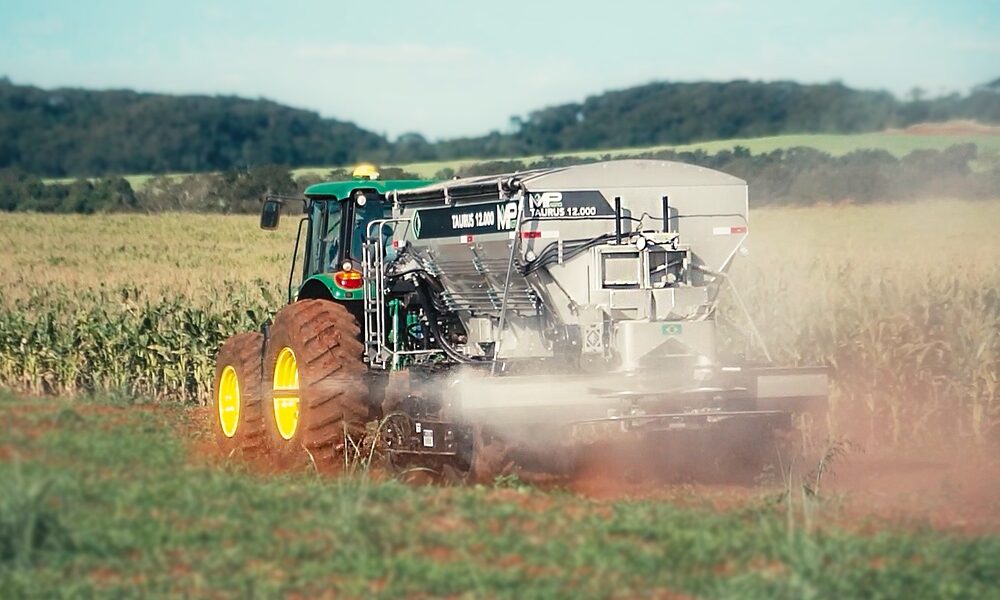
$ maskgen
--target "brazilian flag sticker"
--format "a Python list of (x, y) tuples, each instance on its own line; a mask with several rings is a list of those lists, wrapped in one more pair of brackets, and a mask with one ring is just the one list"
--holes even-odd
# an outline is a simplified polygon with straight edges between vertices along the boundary
[(669, 323), (661, 325), (661, 334), (669, 336), (676, 336), (682, 334), (683, 329), (682, 324), (678, 323)]

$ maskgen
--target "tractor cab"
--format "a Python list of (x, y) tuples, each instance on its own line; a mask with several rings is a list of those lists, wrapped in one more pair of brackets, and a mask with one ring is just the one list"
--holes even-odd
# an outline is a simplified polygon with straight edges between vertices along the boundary
[[(391, 202), (386, 198), (390, 192), (425, 186), (435, 182), (424, 180), (378, 180), (379, 173), (373, 165), (364, 164), (355, 169), (352, 180), (319, 183), (308, 187), (304, 193), (304, 217), (300, 220), (289, 278), (289, 302), (292, 298), (292, 290), (299, 247), (303, 246), (302, 280), (296, 295), (297, 299), (320, 298), (342, 301), (362, 299), (362, 279), (360, 271), (363, 244), (368, 224), (374, 220), (391, 217)], [(265, 199), (260, 224), (263, 229), (276, 229), (282, 205), (291, 199), (271, 196)]]

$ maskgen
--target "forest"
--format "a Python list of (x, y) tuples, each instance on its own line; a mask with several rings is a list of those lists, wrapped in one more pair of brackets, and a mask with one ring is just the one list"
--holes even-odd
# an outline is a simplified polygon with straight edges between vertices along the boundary
[(418, 132), (420, 125), (392, 140), (347, 122), (266, 100), (223, 96), (180, 96), (120, 90), (48, 89), (21, 85), (0, 77), (0, 169), (11, 168), (40, 177), (101, 177), (119, 174), (223, 171), (272, 164), (291, 166), (342, 165), (359, 160), (399, 163), (474, 157), (483, 159), (579, 151), (794, 133), (847, 133), (879, 130), (922, 122), (964, 118), (990, 123), (1000, 123), (1000, 79), (976, 87), (969, 93), (930, 98), (916, 88), (905, 101), (887, 92), (852, 89), (840, 83), (806, 85), (792, 82), (660, 82), (594, 95), (580, 102), (542, 108), (523, 116), (513, 116), (508, 131), (493, 131), (481, 136), (433, 141)]

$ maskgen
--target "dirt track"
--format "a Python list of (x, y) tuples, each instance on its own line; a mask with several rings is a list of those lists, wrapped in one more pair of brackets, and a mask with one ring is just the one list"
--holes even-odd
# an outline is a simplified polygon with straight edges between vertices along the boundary
[[(871, 519), (886, 520), (908, 526), (929, 525), (938, 529), (964, 533), (1000, 533), (1000, 459), (981, 450), (947, 453), (937, 450), (918, 453), (866, 453), (855, 451), (837, 459), (822, 480), (819, 493), (823, 501), (816, 506), (824, 520), (831, 519), (844, 525), (865, 528)], [(587, 465), (574, 479), (541, 484), (545, 488), (567, 489), (600, 502), (633, 499), (655, 499), (687, 506), (710, 507), (717, 510), (733, 510), (780, 495), (786, 488), (777, 475), (759, 484), (710, 484), (695, 482), (666, 484), (628, 478), (614, 465)], [(188, 423), (194, 438), (192, 449), (198, 460), (219, 460), (210, 439), (205, 433), (206, 409), (188, 411)], [(274, 472), (267, 464), (251, 467), (264, 476)], [(800, 480), (792, 488), (797, 492)]]
[[(983, 450), (945, 451), (939, 450), (907, 453), (864, 453), (855, 451), (837, 459), (822, 480), (819, 492), (822, 502), (817, 504), (818, 518), (865, 530), (885, 520), (907, 526), (918, 527), (928, 525), (937, 529), (970, 534), (979, 533), (1000, 534), (1000, 459)], [(540, 484), (543, 488), (566, 489), (599, 502), (608, 502), (632, 499), (660, 500), (686, 506), (708, 507), (718, 510), (732, 510), (777, 497), (787, 489), (781, 481), (771, 481), (753, 485), (690, 483), (663, 484), (624, 476), (625, 471), (611, 464), (590, 464), (572, 479)], [(189, 438), (192, 461), (214, 464), (227, 459), (219, 455), (207, 430), (208, 410), (203, 408), (177, 410), (179, 434)], [(118, 421), (115, 413), (138, 410), (160, 410), (157, 406), (121, 407), (83, 405), (76, 409), (82, 413), (99, 411), (113, 423)], [(253, 464), (250, 468), (262, 476), (271, 476), (275, 470), (268, 464)], [(8, 458), (10, 448), (0, 447), (0, 460)], [(376, 467), (374, 478), (389, 477)], [(34, 410), (47, 410), (49, 406), (40, 403)], [(800, 480), (791, 489), (797, 493)]]
[(969, 120), (953, 120), (944, 122), (924, 123), (918, 123), (902, 129), (888, 129), (887, 133), (911, 135), (1000, 135), (1000, 126), (989, 125)]
[[(928, 454), (921, 458), (898, 454), (867, 455), (855, 453), (837, 460), (822, 479), (819, 494), (824, 501), (821, 510), (829, 512), (828, 516), (845, 523), (860, 523), (870, 518), (884, 519), (908, 525), (928, 524), (934, 528), (969, 533), (1000, 533), (1000, 460), (982, 453), (977, 456), (970, 453), (957, 457)], [(569, 487), (580, 494), (603, 500), (630, 498), (660, 499), (683, 504), (708, 506), (721, 510), (733, 509), (784, 491), (781, 481), (755, 485), (736, 485), (695, 483), (662, 485), (646, 482), (628, 482), (604, 472), (583, 473)]]
[(961, 456), (929, 455), (924, 458), (892, 456), (851, 456), (829, 481), (828, 492), (848, 495), (846, 506), (849, 514), (878, 516), (907, 521), (925, 521), (936, 527), (972, 532), (1000, 532), (1000, 461), (981, 452), (978, 456), (970, 452)]

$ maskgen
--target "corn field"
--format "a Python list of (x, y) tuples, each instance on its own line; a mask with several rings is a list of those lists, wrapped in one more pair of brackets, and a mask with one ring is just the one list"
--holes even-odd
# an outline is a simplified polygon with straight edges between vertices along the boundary
[[(927, 436), (985, 444), (1000, 442), (1000, 239), (994, 230), (1000, 219), (1000, 203), (942, 201), (894, 205), (764, 209), (751, 213), (750, 257), (737, 259), (732, 275), (777, 364), (824, 365), (831, 367), (831, 428), (872, 445), (904, 445)], [(186, 402), (205, 402), (209, 396), (217, 348), (232, 333), (253, 329), (282, 305), (295, 223), (289, 218), (275, 234), (258, 231), (254, 218), (179, 214), (155, 216), (53, 216), (18, 214), (0, 220), (0, 243), (4, 247), (0, 278), (0, 385), (39, 394), (70, 394), (109, 390)], [(733, 323), (742, 319), (730, 305), (722, 313)]]
[(0, 382), (20, 390), (40, 394), (72, 394), (81, 392), (113, 390), (160, 399), (201, 402), (210, 396), (214, 372), (214, 356), (222, 342), (235, 332), (256, 329), (268, 314), (269, 307), (276, 305), (275, 299), (263, 289), (256, 294), (247, 289), (237, 295), (194, 306), (181, 296), (148, 298), (137, 287), (108, 291), (72, 293), (64, 289), (46, 290), (22, 299), (2, 302), (0, 313)]
[[(807, 293), (796, 294), (780, 281), (753, 290), (749, 303), (777, 364), (824, 365), (831, 368), (831, 415), (834, 430), (873, 445), (899, 445), (931, 436), (980, 443), (997, 440), (1000, 429), (1000, 269), (994, 268), (989, 279), (973, 279), (960, 273), (947, 275), (913, 274), (912, 278), (894, 278), (849, 267), (826, 270)], [(766, 279), (754, 268), (742, 274), (756, 282)], [(791, 293), (790, 301), (768, 302), (768, 291), (772, 298)]]

